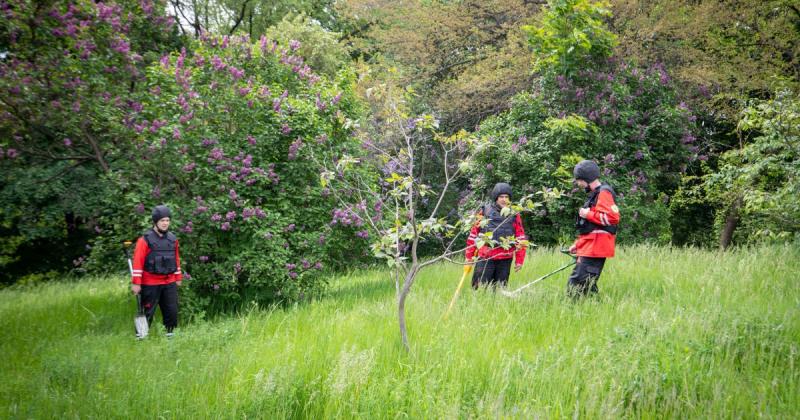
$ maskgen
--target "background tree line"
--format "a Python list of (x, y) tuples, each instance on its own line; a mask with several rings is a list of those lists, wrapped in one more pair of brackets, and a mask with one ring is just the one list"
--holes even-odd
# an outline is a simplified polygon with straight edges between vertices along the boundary
[[(471, 136), (486, 144), (464, 167), (470, 175), (458, 182), (443, 204), (450, 218), (475, 209), (496, 181), (512, 181), (521, 195), (553, 187), (566, 191), (562, 200), (541, 207), (525, 221), (534, 242), (556, 244), (571, 236), (572, 215), (581, 195), (569, 185), (570, 166), (583, 157), (598, 160), (621, 195), (624, 214), (623, 242), (727, 247), (761, 240), (797, 241), (798, 224), (798, 82), (800, 74), (800, 11), (789, 1), (682, 2), (557, 0), (427, 1), (123, 1), (115, 2), (2, 0), (0, 28), (0, 207), (0, 280), (5, 284), (53, 279), (65, 272), (120, 271), (122, 239), (133, 239), (147, 224), (146, 209), (165, 201), (175, 207), (190, 273), (197, 278), (192, 309), (198, 313), (258, 302), (294, 301), (319, 291), (320, 269), (333, 268), (356, 248), (359, 261), (370, 262), (367, 222), (343, 202), (359, 205), (358, 190), (337, 198), (317, 182), (317, 171), (310, 157), (321, 153), (370, 159), (369, 144), (399, 140), (386, 116), (387, 95), (401, 96), (410, 115), (431, 114), (441, 135)], [(434, 144), (422, 144), (414, 175), (435, 189), (441, 184), (443, 158)], [(363, 175), (381, 189), (382, 178), (396, 172), (398, 161), (386, 160), (379, 171)], [(422, 250), (439, 246), (435, 238), (420, 245)]]

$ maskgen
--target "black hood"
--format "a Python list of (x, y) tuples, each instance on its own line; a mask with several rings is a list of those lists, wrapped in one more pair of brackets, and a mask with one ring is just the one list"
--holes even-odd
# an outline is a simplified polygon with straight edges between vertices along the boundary
[(512, 188), (509, 184), (505, 183), (497, 183), (492, 190), (491, 195), (492, 202), (496, 202), (499, 195), (503, 194), (507, 194), (511, 200), (512, 194)]
[(163, 205), (157, 205), (152, 211), (152, 219), (154, 224), (158, 222), (161, 219), (167, 217), (171, 217), (171, 211), (167, 206)]
[(583, 160), (577, 164), (574, 168), (573, 174), (575, 179), (584, 181), (590, 183), (598, 179), (600, 174), (600, 170), (598, 165), (594, 161), (588, 160)]

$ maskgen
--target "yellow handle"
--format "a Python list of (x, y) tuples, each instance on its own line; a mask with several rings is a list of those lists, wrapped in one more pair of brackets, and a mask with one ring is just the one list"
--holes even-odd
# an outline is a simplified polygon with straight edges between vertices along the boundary
[(460, 291), (469, 273), (472, 269), (472, 266), (468, 265), (464, 266), (464, 270), (456, 290), (452, 299), (443, 317), (445, 320), (448, 318), (449, 314), (453, 307), (460, 293)]

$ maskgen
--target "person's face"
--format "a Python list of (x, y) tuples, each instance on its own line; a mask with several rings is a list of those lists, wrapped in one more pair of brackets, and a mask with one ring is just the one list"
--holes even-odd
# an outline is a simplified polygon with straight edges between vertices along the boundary
[(579, 179), (576, 179), (574, 182), (576, 186), (577, 186), (582, 189), (586, 190), (588, 187), (589, 186), (587, 182), (583, 180)]
[(165, 232), (167, 231), (170, 225), (170, 219), (169, 217), (166, 217), (162, 218), (156, 222), (156, 226), (160, 231)]
[(507, 207), (510, 203), (510, 198), (508, 194), (499, 194), (496, 201), (498, 205), (502, 208), (503, 208)]

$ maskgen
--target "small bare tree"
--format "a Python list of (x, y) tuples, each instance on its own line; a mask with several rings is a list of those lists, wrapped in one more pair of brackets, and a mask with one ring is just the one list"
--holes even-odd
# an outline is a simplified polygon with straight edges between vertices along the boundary
[[(398, 96), (390, 84), (384, 83), (373, 87), (367, 93), (374, 107), (372, 115), (376, 118), (366, 127), (358, 127), (354, 121), (346, 121), (344, 125), (362, 135), (362, 146), (368, 153), (354, 154), (343, 154), (332, 151), (326, 156), (314, 156), (321, 168), (321, 182), (339, 202), (342, 210), (375, 237), (372, 247), (374, 256), (385, 260), (392, 269), (396, 288), (399, 327), (403, 345), (409, 349), (405, 310), (406, 300), (420, 271), (428, 266), (444, 261), (460, 264), (471, 264), (478, 261), (464, 261), (458, 257), (467, 249), (456, 245), (476, 223), (482, 223), (472, 211), (460, 218), (442, 216), (446, 198), (472, 162), (474, 155), (490, 145), (488, 141), (462, 131), (450, 136), (445, 136), (438, 132), (438, 121), (430, 115), (410, 116), (406, 108), (407, 90)], [(477, 238), (475, 246), (528, 247), (528, 241), (510, 237), (493, 240), (493, 232), (485, 232)], [(533, 211), (544, 203), (534, 202), (532, 193), (502, 211), (509, 224), (517, 213)], [(441, 167), (443, 182), (436, 188), (424, 183), (426, 175), (422, 167)], [(435, 254), (420, 258), (419, 249), (422, 240), (439, 239), (441, 247)], [(541, 195), (541, 202), (556, 198), (561, 194), (556, 190), (543, 190), (535, 194)], [(436, 165), (422, 165), (432, 159), (436, 160)], [(423, 214), (423, 202), (430, 204)]]

